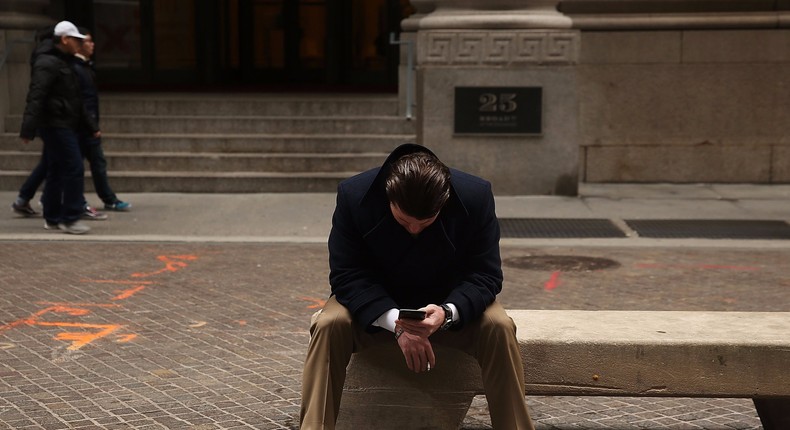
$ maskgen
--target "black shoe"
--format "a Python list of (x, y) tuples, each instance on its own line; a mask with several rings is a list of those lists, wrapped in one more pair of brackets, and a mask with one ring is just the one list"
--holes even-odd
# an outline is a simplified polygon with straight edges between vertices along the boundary
[(28, 201), (23, 204), (19, 204), (15, 201), (12, 205), (12, 210), (16, 213), (25, 217), (30, 217), (37, 216), (39, 213), (34, 210), (30, 205)]

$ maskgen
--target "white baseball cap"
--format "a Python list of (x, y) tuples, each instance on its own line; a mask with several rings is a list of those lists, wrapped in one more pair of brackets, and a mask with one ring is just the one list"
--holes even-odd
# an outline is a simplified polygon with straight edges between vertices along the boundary
[(68, 21), (61, 21), (55, 26), (54, 31), (54, 35), (57, 37), (65, 36), (78, 38), (81, 39), (85, 39), (87, 36), (80, 33), (77, 28), (74, 24)]

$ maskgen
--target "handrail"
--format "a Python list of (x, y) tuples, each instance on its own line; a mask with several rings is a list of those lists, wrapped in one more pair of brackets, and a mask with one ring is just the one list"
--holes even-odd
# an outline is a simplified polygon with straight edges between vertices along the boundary
[(394, 32), (391, 32), (389, 41), (391, 45), (407, 45), (407, 65), (406, 112), (406, 119), (411, 120), (412, 118), (412, 107), (414, 96), (413, 94), (414, 90), (414, 54), (413, 49), (414, 42), (410, 40), (396, 40), (396, 36)]
[(13, 46), (16, 45), (35, 43), (35, 35), (29, 39), (18, 39), (8, 40), (6, 43), (6, 47), (5, 51), (0, 54), (0, 70), (1, 72), (6, 63), (7, 59), (13, 50)]

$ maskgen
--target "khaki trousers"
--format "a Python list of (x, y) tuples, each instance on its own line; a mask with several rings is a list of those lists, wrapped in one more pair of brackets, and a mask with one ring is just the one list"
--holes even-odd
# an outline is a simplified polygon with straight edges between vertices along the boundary
[[(462, 329), (438, 332), (431, 336), (431, 343), (459, 349), (475, 357), (480, 365), (493, 428), (499, 430), (530, 430), (534, 428), (525, 402), (523, 365), (516, 336), (515, 324), (498, 302), (494, 302), (486, 310), (481, 318), (465, 325)], [(347, 366), (353, 353), (380, 342), (396, 342), (393, 334), (386, 330), (372, 334), (354, 324), (348, 310), (331, 297), (322, 310), (313, 316), (310, 329), (311, 337), (303, 373), (301, 416), (301, 430), (334, 429), (340, 406)], [(392, 358), (402, 360), (405, 367), (405, 359), (401, 356)]]

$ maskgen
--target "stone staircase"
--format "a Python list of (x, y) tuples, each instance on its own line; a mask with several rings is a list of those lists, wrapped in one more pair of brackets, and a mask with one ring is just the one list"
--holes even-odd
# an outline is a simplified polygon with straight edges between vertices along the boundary
[[(116, 192), (200, 192), (235, 193), (258, 192), (334, 192), (339, 181), (359, 172), (381, 164), (390, 150), (402, 143), (414, 140), (414, 124), (397, 115), (397, 98), (393, 95), (318, 95), (158, 94), (103, 94), (101, 126), (111, 185)], [(39, 139), (25, 147), (17, 137), (21, 118), (13, 115), (6, 118), (6, 132), (0, 136), (0, 190), (16, 191), (39, 159), (41, 144)], [(92, 191), (91, 181), (86, 178), (86, 191)]]

